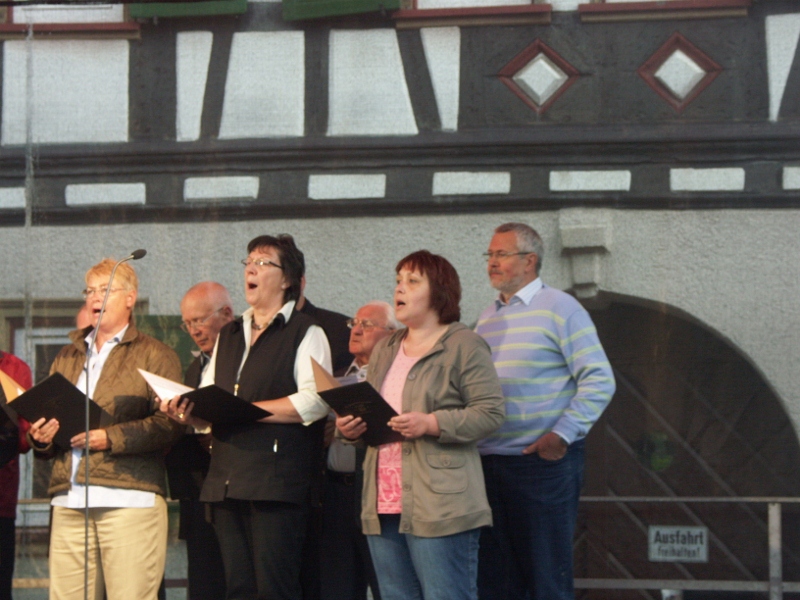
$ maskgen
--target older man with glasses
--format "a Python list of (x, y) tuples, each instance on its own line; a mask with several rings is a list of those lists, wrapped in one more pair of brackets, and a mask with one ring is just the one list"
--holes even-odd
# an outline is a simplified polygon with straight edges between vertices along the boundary
[(520, 223), (507, 223), (497, 228), (485, 255), (490, 282), (500, 295), (481, 315), (475, 329), (489, 344), (506, 401), (506, 420), (500, 428), (478, 443), (494, 525), (481, 533), (478, 583), (480, 600), (566, 600), (573, 597), (572, 545), (584, 464), (584, 438), (612, 398), (615, 388), (614, 376), (589, 314), (572, 296), (543, 284), (539, 277), (544, 251), (542, 239), (531, 227)]
[[(188, 569), (188, 600), (219, 600), (225, 597), (225, 576), (218, 540), (213, 527), (206, 517), (207, 505), (199, 500), (200, 492), (210, 464), (211, 433), (195, 434), (191, 428), (189, 432), (175, 445), (166, 458), (171, 498), (180, 500), (180, 517), (179, 538), (186, 541)], [(181, 328), (191, 336), (198, 348), (197, 356), (186, 371), (184, 382), (191, 387), (199, 387), (203, 372), (209, 363), (220, 329), (235, 318), (229, 291), (219, 283), (207, 281), (197, 284), (188, 290), (182, 299), (180, 307), (182, 319)]]
[[(360, 520), (363, 450), (334, 439), (328, 449), (327, 462), (327, 473), (324, 499), (321, 562), (322, 600), (365, 600), (367, 596), (367, 585), (371, 588), (374, 600), (381, 600), (366, 538), (362, 533)], [(350, 329), (349, 351), (355, 358), (349, 367), (334, 374), (364, 382), (373, 347), (399, 327), (392, 306), (385, 302), (373, 301), (361, 307), (354, 318), (348, 319), (347, 324)]]

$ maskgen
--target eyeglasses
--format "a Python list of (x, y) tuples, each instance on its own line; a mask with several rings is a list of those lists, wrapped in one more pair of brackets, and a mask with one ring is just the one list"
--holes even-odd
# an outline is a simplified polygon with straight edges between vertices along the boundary
[(520, 252), (510, 253), (503, 251), (499, 251), (493, 252), (489, 251), (482, 254), (486, 261), (488, 262), (494, 259), (502, 261), (512, 256), (534, 254), (534, 252)]
[(191, 333), (191, 330), (196, 330), (206, 325), (213, 316), (220, 311), (226, 307), (220, 307), (214, 311), (204, 318), (199, 318), (188, 321), (181, 321), (180, 327), (183, 331), (187, 333)]
[(258, 259), (250, 260), (249, 258), (241, 260), (241, 262), (245, 267), (249, 267), (252, 263), (258, 267), (271, 266), (283, 270), (283, 266), (277, 264), (269, 260), (265, 259)]
[(346, 321), (348, 328), (352, 329), (360, 325), (364, 331), (369, 331), (375, 328), (385, 329), (387, 330), (391, 330), (394, 328), (387, 326), (382, 326), (378, 325), (372, 321), (368, 320), (356, 319), (351, 318)]
[[(103, 286), (99, 288), (87, 288), (82, 291), (82, 295), (84, 299), (87, 299), (94, 295), (105, 296), (108, 290), (108, 286)], [(109, 293), (113, 293), (119, 291), (121, 291), (125, 288), (111, 288)]]

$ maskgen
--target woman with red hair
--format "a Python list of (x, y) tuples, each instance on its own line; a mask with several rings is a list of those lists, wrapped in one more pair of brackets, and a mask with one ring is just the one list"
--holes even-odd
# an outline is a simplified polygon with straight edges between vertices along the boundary
[[(405, 327), (378, 343), (372, 355), (367, 379), (400, 414), (389, 422), (392, 428), (403, 435), (405, 441), (368, 448), (363, 467), (362, 526), (367, 536), (383, 600), (477, 600), (477, 558), (479, 527), (491, 525), (491, 512), (486, 498), (482, 470), (476, 442), (499, 427), (504, 418), (503, 397), (487, 343), (459, 321), (461, 289), (457, 272), (445, 258), (423, 250), (408, 255), (398, 263), (394, 299), (397, 318)], [(344, 437), (356, 441), (367, 429), (361, 418), (339, 417), (336, 424)]]

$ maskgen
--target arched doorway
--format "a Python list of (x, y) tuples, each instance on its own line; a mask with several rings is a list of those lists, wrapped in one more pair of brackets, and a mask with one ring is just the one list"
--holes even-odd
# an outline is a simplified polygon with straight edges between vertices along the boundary
[[(611, 404), (588, 436), (585, 496), (698, 496), (727, 497), (800, 496), (800, 447), (793, 427), (777, 396), (750, 362), (724, 338), (682, 311), (662, 304), (607, 294), (590, 311), (617, 377), (617, 391)], [(723, 504), (676, 503), (662, 504), (582, 504), (575, 549), (577, 578), (694, 579), (767, 581), (768, 577), (767, 513), (765, 505), (737, 503)], [(652, 525), (704, 526), (708, 528), (708, 563), (651, 562), (648, 558), (648, 527)], [(800, 535), (797, 510), (786, 504), (783, 515), (783, 572), (785, 581), (800, 581)], [(660, 593), (632, 591), (580, 591), (581, 598), (661, 598)], [(688, 591), (685, 597), (723, 597)], [(724, 597), (760, 598), (766, 595), (728, 595)]]

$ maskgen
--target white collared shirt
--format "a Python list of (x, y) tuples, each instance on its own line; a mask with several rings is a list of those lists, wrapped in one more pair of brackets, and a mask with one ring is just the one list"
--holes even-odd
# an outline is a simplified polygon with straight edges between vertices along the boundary
[[(90, 479), (89, 492), (89, 508), (149, 508), (155, 505), (155, 493), (138, 490), (92, 485)], [(72, 449), (71, 487), (68, 491), (53, 497), (50, 505), (75, 509), (81, 509), (85, 507), (85, 486), (76, 482), (76, 475), (83, 453), (82, 449)], [(111, 352), (122, 340), (128, 328), (127, 324), (123, 329), (103, 344), (99, 351), (93, 351), (89, 361), (89, 382), (88, 393), (90, 398), (94, 395), (95, 389), (105, 364)], [(86, 392), (86, 362), (76, 383), (76, 388)], [(87, 346), (91, 343), (92, 331), (85, 338)]]
[[(308, 425), (326, 416), (330, 409), (316, 392), (316, 387), (311, 360), (313, 358), (330, 373), (332, 369), (332, 363), (329, 343), (322, 328), (316, 325), (311, 325), (299, 346), (294, 361), (294, 377), (298, 391), (288, 396), (290, 401), (305, 424)], [(253, 307), (243, 313), (243, 329), (245, 341), (245, 350), (237, 374), (237, 381), (250, 352), (252, 331)], [(217, 338), (210, 362), (202, 376), (200, 387), (211, 385), (215, 383), (215, 368), (219, 338)], [(296, 301), (288, 301), (275, 316), (282, 314), (287, 324), (293, 313)]]
[(508, 302), (504, 302), (501, 295), (496, 300), (496, 307), (498, 310), (501, 306), (513, 304), (519, 302), (529, 305), (533, 298), (542, 288), (543, 284), (541, 278), (537, 277), (536, 279), (527, 284), (513, 295)]

